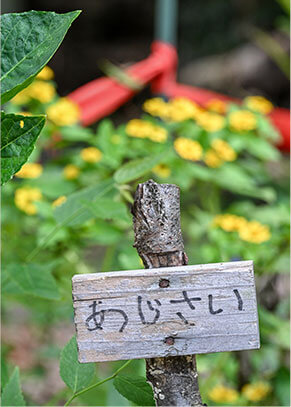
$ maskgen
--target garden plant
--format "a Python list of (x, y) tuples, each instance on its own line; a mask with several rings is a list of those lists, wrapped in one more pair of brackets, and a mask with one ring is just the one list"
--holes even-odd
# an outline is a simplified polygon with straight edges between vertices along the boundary
[[(289, 298), (284, 286), (289, 267), (289, 200), (287, 160), (275, 146), (280, 136), (267, 117), (273, 108), (272, 103), (260, 96), (247, 96), (241, 105), (213, 100), (204, 108), (185, 98), (166, 99), (155, 96), (143, 102), (141, 115), (117, 126), (108, 118), (88, 128), (80, 126), (78, 106), (58, 94), (53, 72), (47, 63), (60, 44), (71, 23), (79, 15), (77, 11), (61, 15), (50, 12), (31, 12), (2, 15), (2, 100), (4, 107), (2, 114), (2, 148), (1, 152), (2, 212), (3, 259), (2, 282), (2, 324), (17, 331), (22, 317), (14, 315), (21, 309), (31, 334), (38, 344), (29, 354), (33, 361), (19, 369), (14, 349), (4, 335), (2, 350), (2, 406), (37, 405), (28, 382), (34, 380), (36, 384), (46, 380), (46, 363), (58, 359), (64, 387), (49, 390), (44, 397), (42, 405), (154, 405), (151, 386), (146, 382), (144, 360), (99, 364), (80, 364), (77, 359), (77, 348), (74, 336), (71, 279), (74, 274), (143, 268), (142, 263), (133, 246), (133, 231), (130, 210), (136, 185), (151, 178), (157, 182), (177, 184), (181, 191), (181, 219), (184, 241), (190, 264), (195, 264), (237, 260), (254, 260), (260, 320), (261, 349), (254, 351), (197, 355), (201, 398), (209, 405), (289, 405)], [(61, 350), (53, 341), (52, 330), (63, 325), (70, 327), (66, 346)], [(282, 286), (279, 293), (274, 288), (279, 281)]]

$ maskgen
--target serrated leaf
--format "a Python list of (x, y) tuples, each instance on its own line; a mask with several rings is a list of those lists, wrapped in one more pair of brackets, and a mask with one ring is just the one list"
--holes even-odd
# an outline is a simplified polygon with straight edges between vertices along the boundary
[(83, 201), (85, 206), (92, 212), (94, 216), (101, 219), (122, 220), (129, 221), (130, 219), (126, 205), (122, 202), (117, 202), (112, 199), (108, 198), (100, 198), (96, 201), (98, 202)]
[(61, 353), (60, 364), (60, 375), (66, 385), (72, 389), (74, 393), (79, 391), (88, 386), (91, 382), (94, 376), (95, 372), (95, 368), (93, 363), (88, 363), (82, 364), (78, 362), (78, 358), (77, 345), (75, 335), (65, 346)]
[(51, 300), (58, 300), (60, 296), (57, 285), (55, 280), (52, 276), (48, 267), (40, 264), (10, 264), (6, 269), (7, 273), (9, 277), (24, 293), (29, 295)]
[(4, 406), (25, 406), (26, 404), (23, 397), (20, 385), (19, 372), (19, 368), (17, 367), (16, 366), (8, 382), (4, 388), (3, 391), (2, 397), (2, 401), (1, 405)]
[(137, 179), (148, 172), (156, 165), (164, 161), (166, 157), (166, 153), (162, 153), (164, 154), (159, 154), (155, 156), (138, 159), (129, 162), (125, 164), (116, 171), (114, 175), (114, 180), (118, 183), (127, 183), (133, 180)]
[(77, 17), (82, 12), (78, 10), (63, 14), (58, 14), (54, 12), (33, 11), (5, 14), (1, 16), (1, 41), (2, 45), (1, 58), (1, 103), (5, 103), (23, 89), (29, 85), (37, 74), (47, 63), (59, 47), (65, 35), (71, 24)]
[(121, 375), (117, 375), (114, 380), (114, 385), (118, 392), (127, 399), (133, 402), (139, 406), (154, 406), (155, 404), (153, 396), (153, 392), (150, 384), (146, 382), (145, 378), (138, 376), (133, 377), (129, 376)]
[(15, 173), (19, 171), (21, 167), (28, 159), (34, 148), (34, 145), (45, 123), (45, 116), (42, 115), (38, 116), (26, 116), (11, 114), (7, 114), (1, 111), (1, 132), (2, 136), (1, 153), (1, 185), (8, 181)]
[(113, 188), (114, 182), (111, 180), (106, 180), (94, 185), (83, 189), (68, 196), (67, 201), (63, 204), (55, 209), (54, 214), (56, 221), (60, 223), (64, 223), (71, 226), (81, 224), (89, 219), (95, 217), (91, 211), (90, 212), (84, 203), (84, 201), (89, 201), (94, 202), (99, 198), (103, 196)]

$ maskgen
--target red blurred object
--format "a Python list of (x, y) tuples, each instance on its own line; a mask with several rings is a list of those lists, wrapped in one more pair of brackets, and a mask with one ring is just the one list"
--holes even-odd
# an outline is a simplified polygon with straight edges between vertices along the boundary
[[(131, 66), (125, 72), (138, 81), (145, 85), (151, 83), (152, 94), (162, 94), (170, 98), (177, 97), (185, 97), (190, 99), (203, 106), (211, 99), (218, 99), (224, 101), (233, 101), (240, 104), (240, 100), (200, 88), (180, 84), (176, 82), (176, 72), (178, 60), (177, 52), (175, 47), (168, 43), (160, 41), (154, 41), (152, 45), (152, 52), (147, 58)], [(118, 83), (115, 79), (104, 77), (92, 81), (87, 84), (82, 86), (68, 95), (70, 99), (79, 105), (81, 112), (81, 122), (84, 126), (89, 125), (112, 113), (134, 96), (136, 92), (122, 84)], [(270, 117), (273, 123), (283, 136), (278, 146), (282, 151), (290, 151), (290, 113), (288, 109), (280, 108), (276, 108), (271, 112)]]

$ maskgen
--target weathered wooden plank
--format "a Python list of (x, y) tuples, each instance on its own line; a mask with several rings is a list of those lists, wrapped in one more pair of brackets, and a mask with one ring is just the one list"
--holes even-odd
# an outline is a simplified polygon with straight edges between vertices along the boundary
[(79, 355), (80, 362), (87, 362), (160, 357), (250, 349), (258, 349), (260, 345), (259, 336), (257, 310), (253, 265), (251, 261), (236, 262), (174, 267), (145, 270), (136, 270), (77, 275), (73, 276), (73, 298)]

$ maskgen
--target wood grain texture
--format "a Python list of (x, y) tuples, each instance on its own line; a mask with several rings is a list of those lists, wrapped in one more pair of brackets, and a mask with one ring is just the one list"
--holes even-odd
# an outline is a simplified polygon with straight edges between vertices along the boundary
[[(80, 363), (173, 356), (250, 349), (258, 349), (260, 345), (253, 266), (252, 261), (243, 261), (202, 265), (170, 267), (146, 270), (137, 270), (77, 275), (73, 277), (73, 298)], [(161, 288), (159, 284), (162, 279), (169, 281), (169, 287)], [(190, 302), (185, 301), (184, 297), (197, 299)], [(91, 315), (95, 301), (95, 317)], [(173, 300), (184, 302), (172, 303)]]
[[(188, 265), (188, 258), (185, 252), (180, 223), (180, 191), (178, 186), (173, 184), (158, 184), (152, 180), (137, 185), (132, 210), (135, 239), (134, 247), (136, 247), (146, 269), (183, 266)], [(199, 389), (198, 374), (196, 364), (196, 356), (179, 355), (179, 356), (156, 357), (146, 359), (146, 377), (153, 390), (156, 406), (194, 406), (199, 407), (203, 406)], [(174, 345), (174, 338), (170, 337), (164, 342), (168, 345)], [(162, 289), (168, 286), (167, 280), (163, 280), (160, 285)]]

